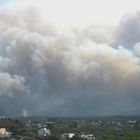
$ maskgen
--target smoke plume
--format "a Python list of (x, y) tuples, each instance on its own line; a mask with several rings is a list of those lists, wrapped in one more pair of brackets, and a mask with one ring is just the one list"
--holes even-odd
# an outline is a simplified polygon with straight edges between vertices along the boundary
[(95, 25), (87, 27), (83, 29), (75, 29), (61, 30), (54, 26), (48, 22), (44, 22), (35, 8), (30, 7), (20, 10), (15, 10), (4, 7), (1, 7), (0, 12), (0, 114), (18, 116), (22, 115), (27, 116), (28, 112), (32, 115), (68, 116), (71, 115), (76, 116), (85, 115), (83, 116), (94, 115), (129, 115), (138, 114), (140, 111), (139, 93), (140, 89), (139, 83), (140, 83), (140, 32), (140, 20), (139, 11), (131, 15), (125, 15), (117, 28), (107, 27), (100, 25)]

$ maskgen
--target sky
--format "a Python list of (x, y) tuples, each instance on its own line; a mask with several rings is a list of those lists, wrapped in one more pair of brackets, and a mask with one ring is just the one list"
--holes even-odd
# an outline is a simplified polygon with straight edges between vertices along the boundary
[(0, 0), (0, 115), (17, 116), (30, 116), (34, 115), (57, 116), (95, 116), (126, 115), (139, 115), (140, 109), (140, 85), (139, 87), (140, 79), (140, 15), (139, 0), (66, 0)]
[(8, 0), (0, 0), (0, 4), (2, 5), (7, 3), (8, 2), (10, 1)]

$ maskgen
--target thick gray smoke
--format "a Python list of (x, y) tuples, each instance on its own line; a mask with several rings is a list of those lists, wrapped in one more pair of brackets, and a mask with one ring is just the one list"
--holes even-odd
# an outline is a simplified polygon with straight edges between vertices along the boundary
[(139, 11), (135, 13), (129, 13), (123, 16), (123, 17), (119, 26), (118, 26), (116, 38), (116, 43), (115, 41), (116, 46), (122, 44), (120, 45), (124, 45), (124, 46), (129, 48), (133, 48), (133, 47), (136, 43), (140, 41), (140, 13)]
[[(31, 115), (49, 115), (54, 116), (85, 115), (131, 115), (138, 114), (140, 111), (139, 93), (140, 89), (140, 46), (139, 42), (140, 29), (139, 25), (140, 17), (138, 13), (124, 17), (117, 30), (107, 27), (102, 27), (93, 25), (82, 30), (75, 30), (75, 29), (64, 31), (59, 30), (48, 23), (43, 23), (35, 9), (29, 8), (24, 10), (16, 11), (4, 8), (0, 8), (0, 13), (0, 114), (5, 115), (10, 115), (19, 116), (23, 114), (24, 116)], [(110, 44), (114, 43), (117, 47), (113, 48)], [(127, 50), (126, 46), (130, 46)], [(115, 31), (117, 35), (115, 36)]]

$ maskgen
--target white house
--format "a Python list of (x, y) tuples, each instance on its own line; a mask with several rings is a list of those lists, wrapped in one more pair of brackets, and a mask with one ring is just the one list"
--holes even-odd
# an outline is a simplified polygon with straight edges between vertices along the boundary
[(73, 133), (66, 133), (62, 135), (62, 140), (70, 139), (74, 137), (76, 135)]
[(38, 130), (38, 135), (39, 137), (43, 137), (51, 135), (51, 133), (50, 129), (44, 128), (42, 128)]
[(91, 134), (84, 134), (80, 135), (80, 137), (85, 139), (88, 140), (95, 140), (95, 137)]

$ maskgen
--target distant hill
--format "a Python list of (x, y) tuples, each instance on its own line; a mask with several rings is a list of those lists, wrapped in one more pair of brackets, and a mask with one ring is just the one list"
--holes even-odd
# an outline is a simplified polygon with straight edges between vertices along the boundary
[(27, 117), (21, 117), (11, 118), (14, 120), (19, 120), (24, 122), (25, 121), (31, 121), (29, 120), (34, 121), (40, 121), (45, 119), (46, 121), (47, 117), (41, 116), (29, 116)]
[(77, 117), (70, 116), (72, 117), (68, 116), (70, 117), (59, 117), (55, 116), (57, 117), (53, 117), (47, 116), (49, 117), (45, 116), (36, 116), (20, 117), (12, 118), (13, 120), (17, 120), (25, 122), (26, 121), (31, 121), (29, 120), (34, 121), (39, 121), (43, 120), (54, 121), (63, 120), (61, 119), (66, 120), (64, 119), (68, 120), (67, 119), (71, 120), (76, 119), (81, 120), (85, 119), (86, 120), (105, 120), (103, 121), (107, 120), (105, 121), (109, 120), (112, 121), (110, 120), (114, 121), (118, 121), (122, 120), (120, 121), (127, 120), (140, 120), (140, 115), (136, 115), (138, 116), (80, 116), (82, 117), (78, 116), (80, 117), (75, 116)]

